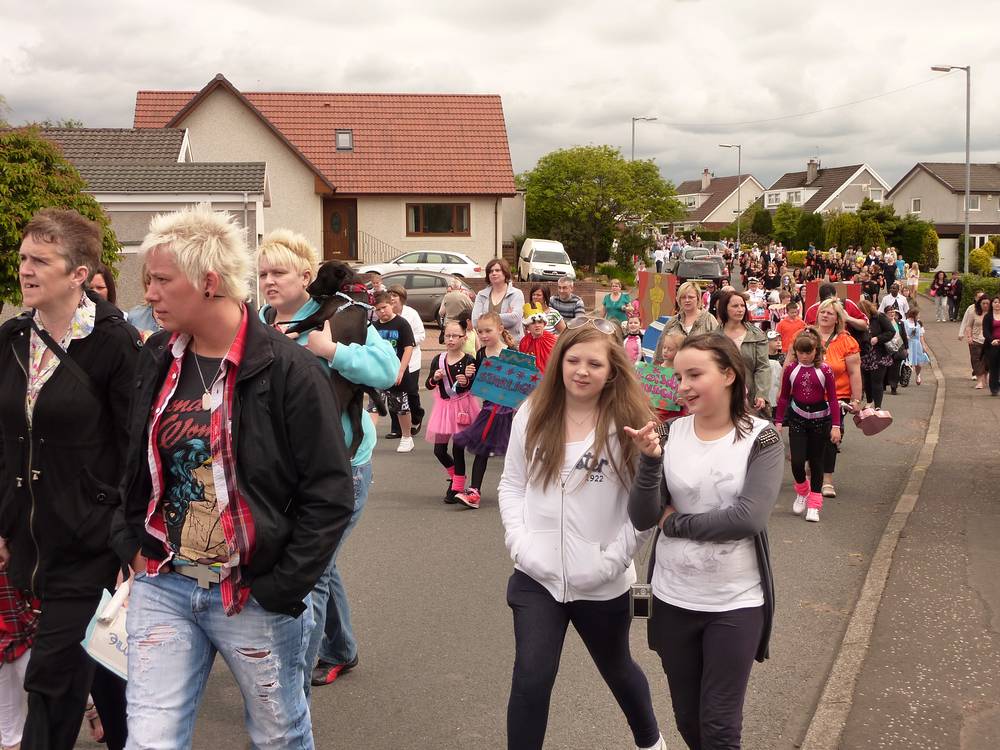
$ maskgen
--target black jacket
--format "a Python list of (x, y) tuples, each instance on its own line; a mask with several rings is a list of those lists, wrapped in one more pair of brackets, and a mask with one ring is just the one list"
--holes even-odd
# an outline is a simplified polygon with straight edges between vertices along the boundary
[[(237, 377), (231, 425), (236, 461), (236, 481), (250, 509), (255, 531), (255, 544), (249, 564), (243, 567), (243, 578), (260, 604), (270, 611), (297, 616), (304, 610), (303, 601), (324, 571), (355, 508), (352, 475), (339, 412), (327, 367), (315, 355), (262, 323), (255, 314), (249, 313), (244, 353)], [(172, 362), (168, 330), (153, 335), (141, 352), (134, 381), (132, 409), (129, 418), (129, 441), (121, 490), (123, 501), (113, 525), (112, 542), (122, 561), (131, 561), (139, 547), (145, 557), (160, 561), (166, 556), (163, 544), (145, 531), (145, 518), (152, 488), (147, 456), (151, 408)]]
[(876, 349), (876, 354), (883, 357), (891, 353), (886, 349), (885, 344), (893, 339), (896, 332), (889, 317), (884, 312), (879, 312), (876, 316), (872, 317), (869, 322), (868, 341), (868, 346), (871, 346), (870, 339), (876, 337), (878, 342), (874, 345)]
[(10, 574), (13, 584), (38, 596), (74, 595), (98, 586), (113, 585), (118, 563), (109, 543), (110, 520), (118, 500), (117, 486), (127, 442), (126, 422), (133, 375), (141, 344), (137, 333), (115, 306), (88, 292), (96, 304), (95, 328), (89, 336), (70, 342), (67, 352), (91, 379), (100, 399), (63, 364), (59, 364), (38, 395), (30, 430), (24, 413), (31, 324), (30, 313), (23, 314), (0, 326), (0, 457), (0, 536), (7, 538), (11, 555)]

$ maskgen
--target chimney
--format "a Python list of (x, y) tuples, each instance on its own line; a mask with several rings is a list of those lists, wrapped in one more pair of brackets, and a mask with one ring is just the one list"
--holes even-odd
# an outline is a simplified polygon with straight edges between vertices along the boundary
[(707, 167), (703, 171), (701, 178), (701, 190), (706, 190), (709, 186), (711, 182), (712, 176)]
[(812, 184), (818, 178), (819, 162), (815, 158), (811, 158), (807, 163), (806, 185)]

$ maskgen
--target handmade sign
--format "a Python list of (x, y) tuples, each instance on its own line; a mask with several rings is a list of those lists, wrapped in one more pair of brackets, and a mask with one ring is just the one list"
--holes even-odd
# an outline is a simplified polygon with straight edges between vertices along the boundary
[(672, 368), (666, 367), (659, 367), (646, 363), (638, 363), (635, 368), (642, 388), (649, 398), (651, 406), (655, 409), (670, 411), (679, 411), (681, 407), (677, 402), (677, 389), (679, 382)]
[(637, 274), (638, 278), (638, 296), (641, 324), (644, 329), (663, 315), (673, 315), (675, 311), (675, 298), (678, 279), (674, 274), (659, 274), (649, 271), (642, 271)]
[(485, 359), (476, 374), (471, 391), (472, 395), (495, 404), (516, 409), (537, 386), (541, 379), (541, 374), (535, 365), (534, 357), (507, 349), (502, 351), (498, 357), (490, 357)]

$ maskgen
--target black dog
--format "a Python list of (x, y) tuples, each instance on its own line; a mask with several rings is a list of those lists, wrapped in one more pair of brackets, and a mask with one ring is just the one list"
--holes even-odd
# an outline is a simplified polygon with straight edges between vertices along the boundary
[[(305, 319), (290, 326), (285, 333), (307, 335), (309, 331), (322, 328), (325, 322), (329, 319), (332, 339), (339, 344), (365, 344), (369, 319), (366, 293), (365, 300), (359, 299), (360, 294), (343, 292), (354, 283), (355, 274), (349, 266), (337, 261), (328, 261), (321, 266), (314, 281), (307, 288), (307, 292), (319, 305), (319, 309)], [(348, 414), (353, 437), (350, 448), (351, 456), (355, 454), (362, 440), (363, 396), (366, 392), (376, 405), (381, 416), (386, 414), (384, 403), (379, 393), (371, 387), (352, 383), (335, 370), (331, 370), (331, 381), (341, 409)]]

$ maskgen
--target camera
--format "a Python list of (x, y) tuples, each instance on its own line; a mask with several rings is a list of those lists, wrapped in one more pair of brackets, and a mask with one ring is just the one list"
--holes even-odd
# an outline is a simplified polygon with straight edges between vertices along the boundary
[(637, 583), (631, 585), (630, 592), (630, 610), (632, 618), (637, 619), (649, 619), (651, 615), (652, 588), (650, 584), (643, 584)]

